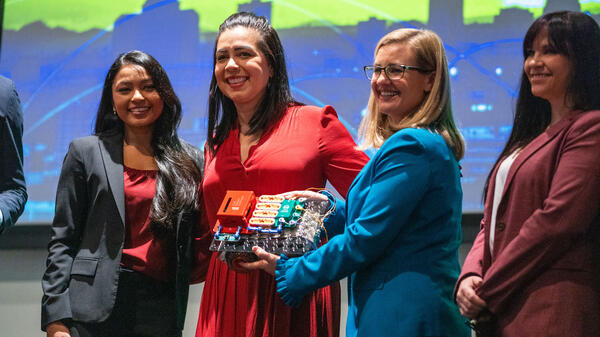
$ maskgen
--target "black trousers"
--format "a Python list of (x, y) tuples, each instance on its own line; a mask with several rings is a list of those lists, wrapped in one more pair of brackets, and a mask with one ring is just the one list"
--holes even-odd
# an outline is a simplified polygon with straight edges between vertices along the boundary
[(70, 329), (71, 337), (181, 337), (181, 330), (176, 328), (176, 310), (174, 285), (170, 283), (162, 283), (137, 272), (121, 268), (115, 306), (107, 320), (99, 323), (86, 323), (73, 321)]

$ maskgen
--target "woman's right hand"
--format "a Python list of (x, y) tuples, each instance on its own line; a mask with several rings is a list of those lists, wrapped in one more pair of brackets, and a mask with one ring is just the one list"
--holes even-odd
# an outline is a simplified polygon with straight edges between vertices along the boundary
[(56, 321), (51, 323), (46, 326), (46, 329), (47, 337), (69, 337), (71, 336), (68, 328), (60, 321)]
[(456, 301), (462, 315), (470, 319), (476, 319), (478, 316), (487, 306), (486, 302), (476, 294), (476, 290), (481, 284), (483, 280), (480, 276), (473, 275), (463, 279), (459, 285), (456, 297)]
[(288, 199), (292, 199), (305, 198), (311, 200), (318, 200), (327, 201), (328, 199), (326, 195), (317, 192), (306, 190), (300, 190), (296, 191), (293, 191), (280, 194), (285, 198)]

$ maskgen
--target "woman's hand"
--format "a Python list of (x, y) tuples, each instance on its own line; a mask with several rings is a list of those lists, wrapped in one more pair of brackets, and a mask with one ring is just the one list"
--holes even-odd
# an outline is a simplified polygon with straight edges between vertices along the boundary
[(68, 328), (60, 321), (56, 321), (47, 325), (46, 328), (47, 337), (69, 337), (71, 336)]
[(277, 255), (269, 253), (260, 247), (254, 246), (253, 251), (260, 260), (253, 262), (240, 262), (239, 265), (244, 268), (248, 270), (263, 270), (272, 275), (276, 274), (275, 273), (277, 262), (280, 257)]
[(461, 314), (469, 319), (473, 319), (477, 318), (481, 311), (488, 307), (484, 300), (479, 297), (476, 293), (476, 289), (480, 286), (483, 281), (481, 277), (475, 275), (473, 276), (469, 276), (462, 280), (459, 286), (456, 297), (456, 301), (459, 307)]
[(241, 264), (242, 263), (254, 262), (258, 260), (257, 256), (253, 253), (246, 253), (228, 252), (226, 253), (220, 253), (224, 255), (223, 261), (224, 260), (230, 269), (238, 273), (247, 273), (251, 271), (243, 267)]
[(296, 191), (293, 191), (280, 194), (285, 198), (290, 199), (305, 198), (311, 200), (318, 200), (327, 201), (328, 199), (326, 195), (317, 192), (305, 190), (300, 190)]

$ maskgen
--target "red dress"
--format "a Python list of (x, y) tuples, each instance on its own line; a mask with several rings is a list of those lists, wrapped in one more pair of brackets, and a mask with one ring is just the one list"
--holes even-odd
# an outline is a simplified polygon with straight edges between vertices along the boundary
[[(241, 164), (239, 134), (237, 129), (232, 130), (213, 159), (207, 152), (203, 189), (203, 193), (209, 224), (214, 226), (216, 212), (227, 190), (253, 190), (256, 195), (281, 193), (294, 190), (302, 190), (312, 187), (324, 187), (327, 180), (344, 196), (355, 177), (369, 159), (365, 154), (355, 149), (355, 143), (340, 121), (332, 107), (319, 108), (308, 106), (295, 106), (288, 109), (282, 119), (278, 122), (261, 137), (257, 145), (251, 147), (245, 162)], [(340, 313), (340, 290), (338, 282), (317, 291), (306, 297), (299, 307), (292, 309), (283, 303), (276, 292), (274, 277), (262, 271), (246, 273), (237, 273), (229, 269), (226, 264), (218, 259), (218, 254), (213, 253), (202, 295), (196, 337), (284, 337), (288, 336), (333, 337), (339, 335)]]

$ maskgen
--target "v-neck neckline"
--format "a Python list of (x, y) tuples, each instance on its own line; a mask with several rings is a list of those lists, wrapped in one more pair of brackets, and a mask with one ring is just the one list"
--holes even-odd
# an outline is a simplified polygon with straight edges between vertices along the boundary
[(248, 169), (248, 165), (253, 157), (254, 153), (271, 135), (278, 127), (288, 115), (288, 109), (276, 122), (275, 122), (268, 126), (265, 132), (263, 132), (258, 141), (255, 145), (250, 146), (248, 150), (248, 155), (246, 159), (242, 163), (241, 156), (241, 143), (239, 137), (240, 131), (240, 127), (239, 122), (236, 121), (234, 130), (232, 129), (234, 140), (233, 138), (236, 157), (241, 166)]
[(245, 160), (242, 162), (241, 153), (241, 142), (239, 138), (240, 134), (240, 129), (238, 124), (233, 131), (233, 137), (235, 154), (238, 162), (245, 168), (248, 168), (250, 161), (253, 157), (253, 155), (256, 150), (265, 140), (267, 136), (270, 131), (263, 133), (259, 138), (257, 144), (251, 145), (248, 149), (248, 154)]

